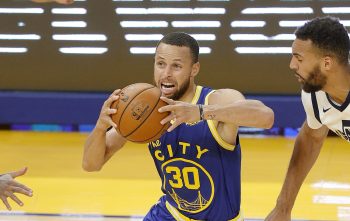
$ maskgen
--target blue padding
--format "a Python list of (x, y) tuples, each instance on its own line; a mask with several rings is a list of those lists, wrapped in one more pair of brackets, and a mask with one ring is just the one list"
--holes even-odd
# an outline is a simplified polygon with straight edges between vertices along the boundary
[(275, 120), (274, 127), (289, 127), (296, 128), (300, 128), (305, 119), (305, 112), (303, 108), (300, 96), (245, 96), (249, 99), (256, 99), (262, 101), (266, 105), (270, 107), (274, 111), (275, 115)]
[[(22, 92), (0, 91), (0, 124), (87, 124), (95, 124), (99, 114), (102, 104), (109, 94), (99, 93), (79, 93), (57, 92)], [(305, 114), (301, 103), (300, 96), (246, 96), (249, 98), (260, 100), (273, 109), (275, 113), (275, 122), (274, 126), (279, 127), (300, 127), (305, 118)]]
[(98, 117), (100, 109), (104, 101), (108, 96), (108, 94), (86, 93), (46, 92), (16, 92), (2, 91), (0, 94), (0, 124), (28, 123), (29, 124), (35, 123), (52, 124), (56, 123), (59, 124), (94, 124)]

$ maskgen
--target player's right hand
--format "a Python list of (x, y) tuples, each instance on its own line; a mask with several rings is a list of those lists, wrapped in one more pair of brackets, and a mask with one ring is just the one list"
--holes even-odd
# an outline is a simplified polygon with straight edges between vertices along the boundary
[(0, 176), (0, 198), (3, 202), (9, 211), (10, 210), (12, 209), (8, 201), (8, 198), (10, 198), (18, 204), (18, 205), (23, 206), (23, 202), (13, 193), (18, 193), (32, 197), (32, 190), (26, 186), (14, 180), (16, 177), (21, 176), (25, 174), (27, 170), (27, 167), (23, 168), (23, 169), (5, 174)]
[(118, 100), (119, 98), (120, 89), (118, 89), (114, 91), (104, 103), (101, 109), (100, 113), (99, 118), (96, 124), (96, 128), (102, 129), (103, 130), (107, 130), (110, 126), (117, 127), (117, 126), (112, 120), (111, 115), (117, 113), (117, 110), (111, 108), (112, 103)]
[(291, 221), (291, 212), (284, 212), (280, 210), (279, 210), (276, 208), (274, 208), (266, 218), (265, 221)]

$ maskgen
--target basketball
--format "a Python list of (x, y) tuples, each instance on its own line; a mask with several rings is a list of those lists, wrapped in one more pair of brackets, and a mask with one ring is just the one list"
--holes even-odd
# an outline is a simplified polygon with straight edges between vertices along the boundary
[(158, 109), (163, 106), (167, 105), (167, 103), (160, 99), (161, 95), (160, 89), (153, 85), (145, 83), (136, 83), (127, 86), (121, 90), (119, 99), (111, 105), (111, 108), (117, 109), (117, 113), (111, 116), (113, 121), (117, 126), (118, 133), (129, 141), (140, 143), (147, 143), (159, 139), (161, 136), (167, 129), (170, 125), (170, 123), (163, 125), (159, 122), (169, 114), (165, 112), (163, 113), (158, 112)]

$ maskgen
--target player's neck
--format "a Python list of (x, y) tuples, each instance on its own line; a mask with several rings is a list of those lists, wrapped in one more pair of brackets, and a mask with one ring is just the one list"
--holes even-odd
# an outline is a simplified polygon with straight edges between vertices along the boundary
[(323, 90), (336, 102), (340, 104), (344, 103), (347, 97), (350, 90), (350, 68), (348, 65), (348, 67), (337, 70), (337, 72), (331, 74), (329, 78), (327, 79), (327, 83)]
[(190, 85), (187, 91), (186, 92), (179, 100), (185, 102), (191, 103), (192, 100), (196, 92), (196, 86), (197, 88), (196, 84), (190, 84)]

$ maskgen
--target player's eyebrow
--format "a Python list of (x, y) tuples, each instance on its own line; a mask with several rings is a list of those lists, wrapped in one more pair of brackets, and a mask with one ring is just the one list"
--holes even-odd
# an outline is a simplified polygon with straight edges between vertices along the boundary
[(301, 54), (294, 52), (293, 51), (292, 55), (295, 56), (303, 57)]

